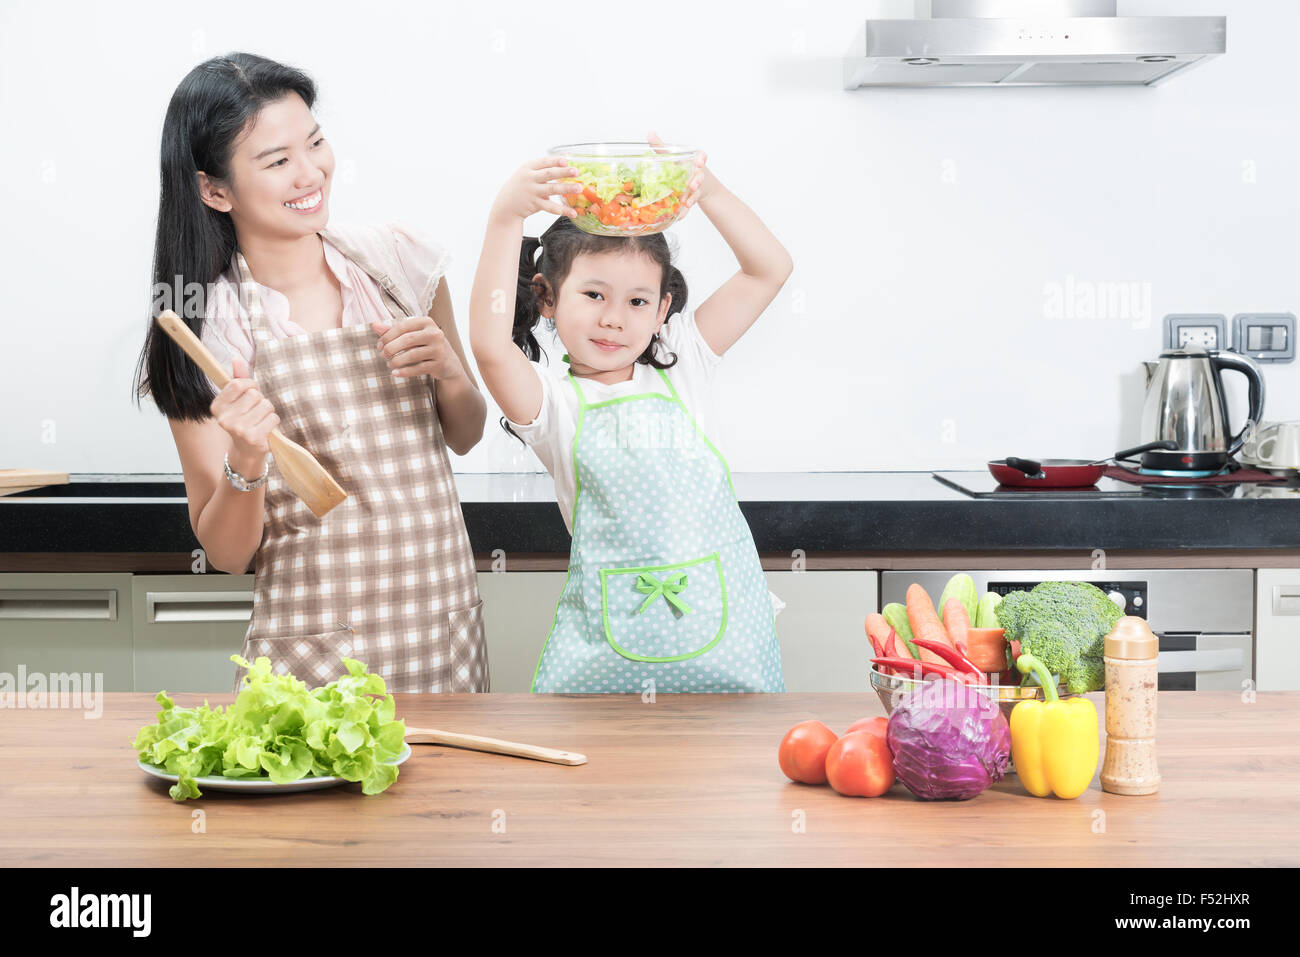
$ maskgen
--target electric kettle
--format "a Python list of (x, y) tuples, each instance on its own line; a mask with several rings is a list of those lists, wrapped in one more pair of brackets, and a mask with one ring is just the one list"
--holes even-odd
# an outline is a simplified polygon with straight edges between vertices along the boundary
[[(1141, 454), (1141, 467), (1153, 471), (1221, 471), (1241, 448), (1251, 428), (1261, 422), (1265, 391), (1264, 382), (1258, 366), (1246, 356), (1226, 351), (1207, 351), (1198, 345), (1161, 352), (1158, 363), (1143, 362), (1147, 375), (1147, 390), (1141, 418), (1140, 442), (1145, 443), (1168, 439), (1176, 443), (1175, 450), (1150, 450)], [(1221, 371), (1240, 371), (1249, 382), (1249, 410), (1246, 424), (1235, 434), (1229, 434), (1227, 405), (1222, 386)]]

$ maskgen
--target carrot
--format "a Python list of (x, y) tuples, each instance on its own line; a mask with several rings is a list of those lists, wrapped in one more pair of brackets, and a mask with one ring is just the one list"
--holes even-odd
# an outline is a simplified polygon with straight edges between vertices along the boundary
[[(880, 613), (873, 612), (866, 616), (865, 626), (867, 634), (880, 657), (889, 657), (894, 656), (893, 647), (890, 643), (894, 630)], [(911, 657), (904, 644), (899, 641), (898, 646), (902, 657)]]
[(1004, 628), (970, 628), (967, 633), (967, 657), (986, 673), (998, 673), (1005, 670), (1007, 646)]
[(956, 598), (949, 598), (944, 605), (942, 620), (956, 649), (964, 655), (967, 655), (967, 637), (970, 627), (969, 616), (965, 606), (961, 600)]
[(932, 601), (922, 585), (914, 583), (906, 591), (906, 606), (909, 623), (912, 629), (914, 638), (919, 638), (953, 644), (935, 609)]
[(864, 628), (867, 636), (877, 656), (886, 656), (884, 647), (881, 639), (885, 633), (875, 626), (872, 618), (879, 617), (876, 613), (869, 613), (866, 617)]

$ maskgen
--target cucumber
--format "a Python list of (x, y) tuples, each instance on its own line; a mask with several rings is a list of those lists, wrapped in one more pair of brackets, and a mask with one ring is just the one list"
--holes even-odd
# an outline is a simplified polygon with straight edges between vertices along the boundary
[(915, 646), (912, 642), (913, 637), (905, 606), (899, 603), (891, 603), (884, 606), (881, 613), (900, 639), (902, 639), (913, 658), (919, 658), (919, 654)]
[(979, 598), (977, 590), (973, 580), (969, 574), (956, 574), (948, 581), (936, 606), (942, 621), (943, 617), (943, 609), (949, 599), (956, 598), (965, 606), (969, 620), (974, 626)]
[(979, 601), (973, 623), (973, 627), (982, 628), (997, 628), (1001, 627), (995, 613), (995, 609), (1002, 599), (1001, 595), (989, 591)]

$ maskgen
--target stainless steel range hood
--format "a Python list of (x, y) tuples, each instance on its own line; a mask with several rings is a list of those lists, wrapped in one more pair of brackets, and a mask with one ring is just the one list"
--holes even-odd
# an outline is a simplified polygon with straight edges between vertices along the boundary
[(1101, 85), (1152, 86), (1226, 51), (1226, 17), (1118, 17), (1115, 0), (932, 0), (929, 19), (879, 19), (866, 21), (844, 61), (844, 88), (943, 86), (1084, 86)]

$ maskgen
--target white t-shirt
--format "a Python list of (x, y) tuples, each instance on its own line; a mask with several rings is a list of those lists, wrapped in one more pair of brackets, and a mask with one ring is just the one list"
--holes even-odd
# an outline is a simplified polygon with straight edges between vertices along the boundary
[[(548, 365), (531, 363), (541, 382), (543, 394), (541, 409), (536, 419), (527, 425), (506, 419), (512, 430), (535, 452), (554, 480), (558, 504), (571, 535), (576, 482), (572, 454), (579, 408), (578, 395), (568, 379), (569, 365), (561, 361)], [(692, 312), (673, 315), (663, 326), (659, 354), (663, 358), (666, 350), (677, 355), (677, 363), (666, 371), (683, 403), (706, 436), (713, 439), (708, 408), (712, 376), (722, 358), (714, 353), (699, 333)], [(578, 383), (588, 404), (649, 392), (670, 394), (654, 366), (637, 362), (632, 379), (610, 385), (579, 376)]]

